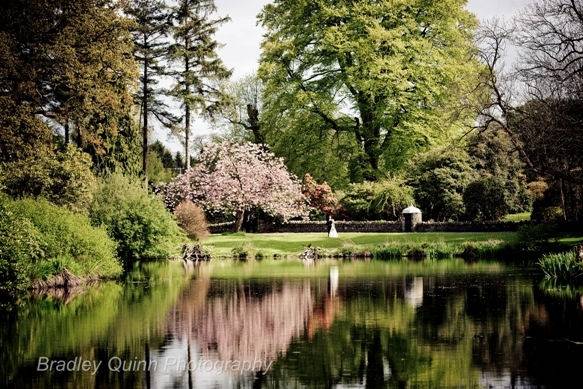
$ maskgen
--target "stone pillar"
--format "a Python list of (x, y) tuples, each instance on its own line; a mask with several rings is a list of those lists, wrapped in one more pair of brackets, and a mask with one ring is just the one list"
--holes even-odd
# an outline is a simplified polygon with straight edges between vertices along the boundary
[(418, 224), (422, 223), (422, 212), (417, 207), (411, 206), (403, 210), (402, 228), (404, 232), (414, 232)]

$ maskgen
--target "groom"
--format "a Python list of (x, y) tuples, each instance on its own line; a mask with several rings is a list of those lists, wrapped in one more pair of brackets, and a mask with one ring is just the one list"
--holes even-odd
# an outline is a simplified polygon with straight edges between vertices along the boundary
[(330, 233), (332, 226), (332, 222), (331, 218), (329, 214), (326, 215), (326, 220), (327, 234), (330, 235)]

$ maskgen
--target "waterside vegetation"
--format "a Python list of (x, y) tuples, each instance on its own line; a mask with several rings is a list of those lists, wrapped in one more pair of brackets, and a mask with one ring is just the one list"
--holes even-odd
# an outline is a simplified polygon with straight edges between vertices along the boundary
[(298, 256), (308, 248), (315, 250), (316, 256), (334, 258), (366, 258), (389, 259), (411, 258), (422, 259), (441, 259), (459, 257), (470, 259), (499, 259), (503, 257), (509, 260), (530, 259), (534, 256), (540, 256), (542, 252), (565, 249), (583, 240), (583, 236), (575, 236), (564, 235), (550, 239), (544, 239), (537, 237), (535, 241), (524, 240), (522, 234), (512, 232), (446, 233), (342, 233), (338, 239), (331, 239), (320, 233), (236, 234), (213, 235), (205, 242), (205, 246), (214, 257), (235, 257), (243, 259), (260, 259), (274, 257)]

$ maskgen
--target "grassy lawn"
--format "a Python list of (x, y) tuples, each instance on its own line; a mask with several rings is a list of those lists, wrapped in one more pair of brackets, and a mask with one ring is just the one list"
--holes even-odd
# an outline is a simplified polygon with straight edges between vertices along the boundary
[(519, 213), (506, 215), (503, 219), (503, 221), (512, 222), (518, 222), (529, 221), (531, 217), (531, 213), (529, 212), (525, 212), (523, 213)]
[(265, 234), (248, 234), (244, 233), (213, 235), (204, 243), (214, 256), (230, 256), (233, 248), (250, 248), (259, 251), (265, 255), (272, 256), (273, 254), (288, 255), (298, 254), (309, 245), (324, 249), (341, 249), (347, 247), (355, 247), (364, 250), (391, 243), (401, 244), (417, 244), (441, 242), (449, 244), (463, 244), (467, 242), (482, 242), (489, 241), (514, 242), (517, 238), (517, 234), (512, 232), (450, 233), (341, 233), (338, 239), (330, 239), (323, 233), (287, 233)]

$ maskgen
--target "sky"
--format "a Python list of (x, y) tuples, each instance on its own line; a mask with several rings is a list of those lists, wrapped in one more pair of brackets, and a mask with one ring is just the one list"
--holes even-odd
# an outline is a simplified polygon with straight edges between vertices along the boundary
[[(263, 29), (257, 25), (257, 15), (265, 4), (269, 3), (269, 0), (215, 0), (218, 11), (217, 16), (229, 16), (232, 20), (226, 23), (217, 31), (216, 38), (222, 45), (219, 54), (228, 68), (232, 68), (233, 74), (232, 79), (236, 80), (257, 70), (260, 53), (260, 46), (263, 35)], [(501, 19), (508, 19), (536, 0), (469, 0), (468, 9), (477, 15), (481, 22), (496, 18)], [(158, 129), (155, 133), (155, 137), (165, 143), (174, 152), (180, 150), (182, 146), (175, 140), (165, 135), (165, 131)], [(193, 135), (204, 135), (213, 131), (210, 125), (198, 119), (193, 125)]]

